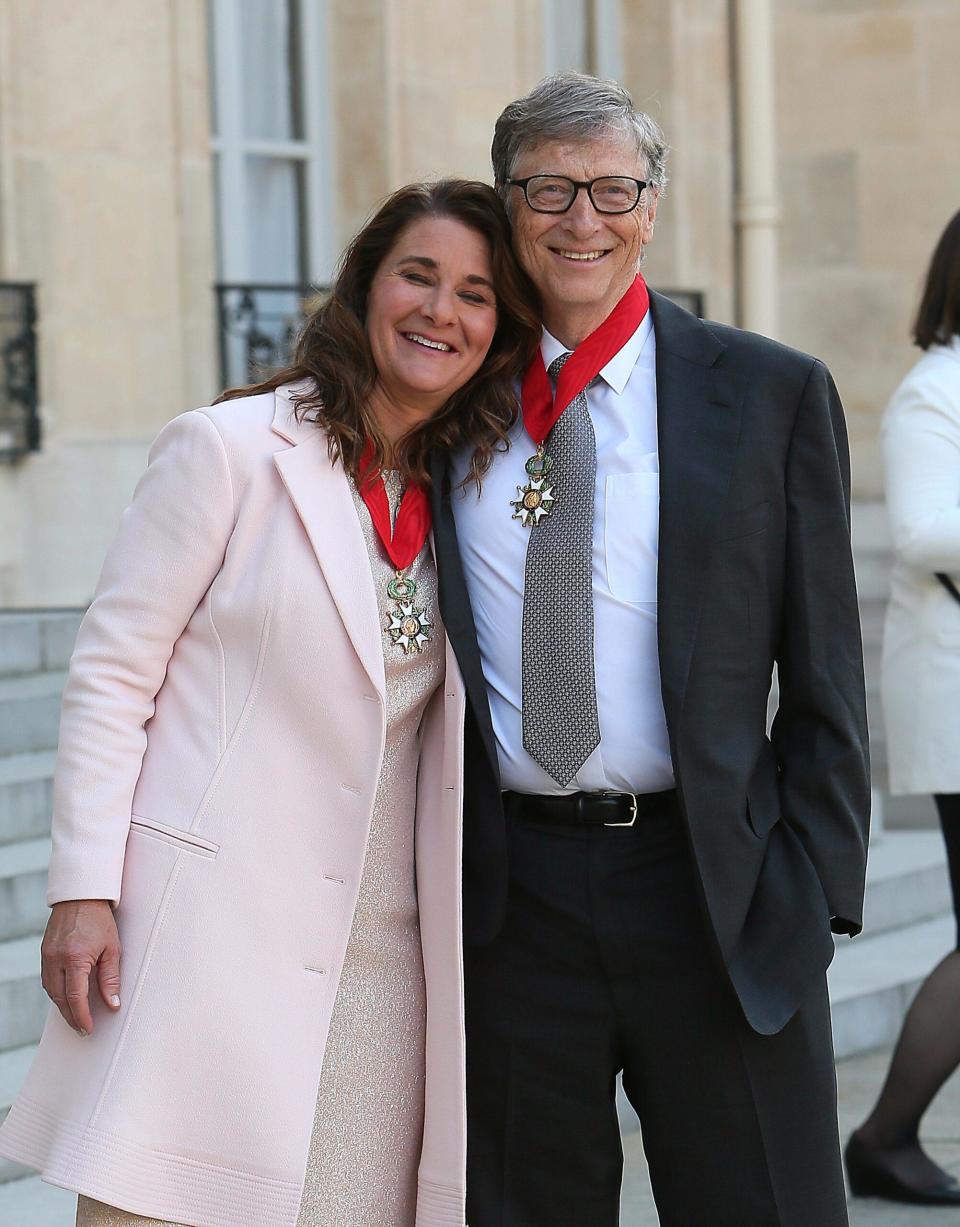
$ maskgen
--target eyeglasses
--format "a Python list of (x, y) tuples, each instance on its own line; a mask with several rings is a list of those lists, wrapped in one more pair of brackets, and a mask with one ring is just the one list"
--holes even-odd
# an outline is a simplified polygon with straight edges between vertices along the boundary
[(589, 181), (576, 181), (564, 176), (540, 174), (523, 179), (508, 179), (508, 184), (522, 189), (528, 206), (538, 213), (564, 213), (572, 207), (580, 190), (585, 189), (594, 208), (602, 214), (625, 214), (637, 207), (642, 192), (650, 182), (623, 176), (605, 176)]

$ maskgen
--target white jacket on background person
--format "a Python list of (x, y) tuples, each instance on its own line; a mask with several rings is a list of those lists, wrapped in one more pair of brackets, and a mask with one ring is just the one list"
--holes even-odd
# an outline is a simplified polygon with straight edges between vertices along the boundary
[(893, 794), (960, 793), (960, 606), (935, 577), (937, 572), (947, 572), (960, 587), (960, 336), (954, 336), (950, 345), (932, 345), (896, 390), (886, 411), (882, 431), (887, 503), (894, 558), (883, 645), (882, 696), (888, 747), (890, 789)]

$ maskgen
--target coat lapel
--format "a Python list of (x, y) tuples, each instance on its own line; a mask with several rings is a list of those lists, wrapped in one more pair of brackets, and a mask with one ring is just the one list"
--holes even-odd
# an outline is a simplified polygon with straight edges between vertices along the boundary
[(699, 616), (705, 578), (710, 561), (719, 515), (728, 489), (739, 437), (744, 387), (718, 365), (725, 346), (699, 320), (656, 293), (651, 298), (656, 340), (656, 368), (660, 498), (658, 580), (658, 628), (662, 695), (669, 725), (674, 729), (680, 717)]
[(367, 547), (344, 470), (330, 462), (325, 432), (310, 423), (299, 423), (293, 415), (289, 388), (280, 388), (277, 392), (273, 431), (295, 446), (274, 454), (275, 465), (305, 529), (346, 630), (362, 664), (381, 698), (385, 695), (385, 675), (380, 614), (386, 595), (377, 593), (367, 558)]

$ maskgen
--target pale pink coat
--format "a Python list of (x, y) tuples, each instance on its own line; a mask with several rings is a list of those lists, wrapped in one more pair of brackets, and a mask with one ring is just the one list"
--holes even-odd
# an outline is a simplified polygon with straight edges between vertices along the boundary
[[(80, 630), (65, 692), (56, 780), (49, 900), (115, 899), (122, 945), (122, 1009), (114, 1016), (96, 999), (94, 1035), (82, 1039), (52, 1009), (37, 1058), (0, 1134), (0, 1154), (39, 1169), (48, 1181), (145, 1216), (206, 1227), (295, 1227), (325, 1043), (351, 925), (385, 740), (382, 592), (375, 591), (361, 529), (345, 474), (328, 460), (326, 435), (291, 416), (288, 389), (183, 414), (163, 430), (107, 559), (97, 593)], [(466, 1150), (460, 884), (463, 687), (450, 646), (436, 645), (446, 656), (446, 680), (424, 714), (416, 822), (416, 870), (428, 1005), (425, 1133), (419, 1179), (417, 1227), (460, 1227), (464, 1221)]]

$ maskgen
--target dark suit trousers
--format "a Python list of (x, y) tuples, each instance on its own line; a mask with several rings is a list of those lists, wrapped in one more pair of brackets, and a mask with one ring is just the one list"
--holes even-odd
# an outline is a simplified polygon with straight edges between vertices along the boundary
[(847, 1227), (840, 1160), (832, 1047), (826, 985), (820, 982), (781, 1034), (760, 1037), (747, 1024), (710, 948), (680, 819), (666, 814), (627, 828), (575, 829), (514, 821), (509, 828), (510, 898), (506, 927), (490, 945), (467, 949), (468, 1153), (468, 1221), (471, 1227), (617, 1227), (622, 1164), (614, 1085), (618, 1071), (639, 1116), (661, 1227)]

